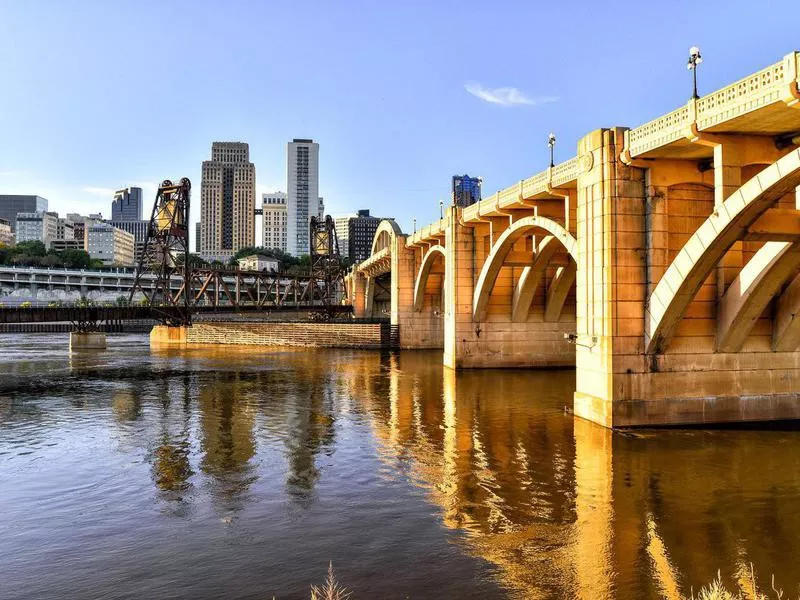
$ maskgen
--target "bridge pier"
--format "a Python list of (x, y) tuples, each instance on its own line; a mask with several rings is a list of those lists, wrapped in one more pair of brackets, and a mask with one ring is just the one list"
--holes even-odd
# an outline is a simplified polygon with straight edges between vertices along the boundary
[[(730, 147), (714, 151), (716, 173), (674, 164), (687, 161), (624, 161), (625, 129), (595, 130), (579, 142), (579, 154), (592, 166), (578, 177), (578, 262), (575, 414), (609, 427), (650, 426), (800, 419), (800, 356), (794, 343), (781, 352), (772, 315), (779, 303), (769, 306), (773, 296), (786, 288), (800, 268), (800, 257), (779, 254), (797, 238), (794, 188), (800, 181), (800, 150), (785, 150), (777, 155), (774, 145), (758, 144), (733, 136), (714, 140)], [(758, 219), (772, 205), (786, 212), (779, 225)]]
[(70, 335), (69, 347), (70, 351), (81, 350), (103, 350), (107, 348), (106, 333), (102, 332), (71, 332)]
[[(574, 303), (565, 301), (574, 280), (574, 263), (560, 269), (550, 267), (549, 286), (539, 285), (522, 310), (514, 311), (527, 267), (520, 264), (508, 264), (507, 257), (524, 255), (531, 262), (534, 238), (524, 234), (517, 235), (512, 229), (524, 222), (521, 214), (517, 219), (501, 217), (486, 225), (469, 226), (463, 223), (458, 207), (450, 207), (446, 224), (444, 364), (449, 368), (568, 367), (574, 366), (574, 349), (563, 337), (574, 330)], [(544, 270), (540, 279), (549, 279)], [(558, 285), (559, 275), (563, 275), (562, 285)], [(514, 234), (505, 238), (506, 232)]]
[(150, 332), (150, 347), (177, 346), (186, 346), (189, 326), (177, 326), (155, 325)]

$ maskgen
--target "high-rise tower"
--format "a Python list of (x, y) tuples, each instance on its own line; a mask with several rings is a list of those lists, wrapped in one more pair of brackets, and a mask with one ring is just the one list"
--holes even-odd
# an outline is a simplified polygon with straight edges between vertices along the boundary
[(309, 253), (309, 233), (310, 217), (316, 215), (319, 207), (319, 144), (310, 139), (295, 139), (287, 145), (288, 156), (287, 161), (287, 183), (288, 187), (287, 202), (287, 251), (296, 256)]
[(203, 162), (201, 186), (201, 230), (200, 253), (205, 259), (227, 261), (241, 248), (254, 245), (255, 234), (255, 167), (249, 160), (249, 147), (247, 143), (239, 142), (212, 142), (212, 160)]
[(138, 221), (142, 220), (143, 210), (142, 212), (143, 202), (142, 188), (136, 187), (129, 187), (116, 191), (112, 202), (111, 219), (117, 221)]
[(284, 252), (287, 252), (287, 195), (282, 192), (275, 192), (267, 194), (262, 194), (263, 236), (262, 247), (269, 249), (278, 249)]

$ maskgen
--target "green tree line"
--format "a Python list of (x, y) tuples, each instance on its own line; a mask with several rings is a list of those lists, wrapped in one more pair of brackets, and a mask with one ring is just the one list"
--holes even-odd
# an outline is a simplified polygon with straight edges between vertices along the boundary
[(101, 260), (90, 258), (89, 254), (83, 250), (69, 249), (61, 251), (47, 250), (44, 244), (39, 241), (25, 241), (9, 247), (0, 244), (0, 265), (31, 266), (37, 266), (49, 268), (58, 267), (63, 267), (76, 269), (99, 268), (104, 266)]

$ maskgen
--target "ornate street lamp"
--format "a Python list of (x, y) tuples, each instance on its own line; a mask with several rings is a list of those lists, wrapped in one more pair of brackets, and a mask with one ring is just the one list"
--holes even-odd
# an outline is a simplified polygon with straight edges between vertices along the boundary
[(556, 141), (556, 136), (551, 132), (548, 137), (548, 143), (550, 154), (550, 167), (553, 168), (554, 166), (554, 148)]
[(693, 99), (697, 99), (699, 98), (697, 86), (697, 68), (700, 63), (702, 63), (702, 58), (699, 47), (694, 46), (689, 49), (689, 58), (687, 64), (687, 69), (693, 72)]
[(417, 224), (417, 221), (415, 217), (413, 220), (413, 233), (416, 233), (417, 227), (416, 222)]
[(443, 200), (441, 200), (439, 201), (440, 211), (440, 220), (443, 219), (443, 207), (444, 203)]

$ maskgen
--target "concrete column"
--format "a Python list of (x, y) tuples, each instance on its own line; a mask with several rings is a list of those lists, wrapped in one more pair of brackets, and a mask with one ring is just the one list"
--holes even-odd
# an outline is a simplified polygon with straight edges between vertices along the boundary
[(370, 276), (366, 278), (364, 289), (364, 312), (367, 317), (371, 317), (374, 316), (374, 297), (376, 282), (374, 277)]
[(472, 318), (472, 308), (474, 287), (477, 276), (474, 261), (474, 235), (473, 230), (460, 224), (460, 208), (453, 206), (448, 208), (446, 217), (444, 301), (444, 366), (455, 369), (464, 366), (464, 359), (470, 352), (470, 346), (464, 342), (480, 337), (480, 331), (474, 328)]
[(614, 404), (622, 399), (623, 393), (615, 381), (615, 372), (621, 369), (645, 369), (644, 345), (644, 324), (647, 277), (645, 257), (641, 250), (646, 247), (644, 181), (640, 170), (623, 164), (619, 159), (623, 144), (624, 129), (596, 130), (578, 142), (578, 155), (590, 166), (578, 178), (577, 232), (578, 248), (576, 347), (576, 386), (574, 409), (576, 415), (610, 427), (616, 424)]
[[(733, 143), (722, 143), (714, 146), (714, 193), (715, 207), (720, 207), (723, 202), (742, 185), (742, 155), (739, 144)], [(716, 269), (717, 297), (722, 298), (728, 286), (737, 276), (743, 265), (743, 243), (739, 241), (735, 243), (720, 262)]]
[(83, 350), (101, 350), (106, 349), (107, 345), (106, 340), (106, 334), (103, 332), (71, 332), (69, 345), (70, 351)]
[(357, 272), (352, 275), (352, 283), (353, 289), (352, 293), (353, 313), (356, 318), (363, 318), (367, 316), (365, 305), (366, 287), (366, 277), (362, 274)]
[(151, 331), (150, 336), (150, 343), (151, 347), (174, 346), (185, 346), (188, 341), (189, 326), (177, 326), (155, 325)]

